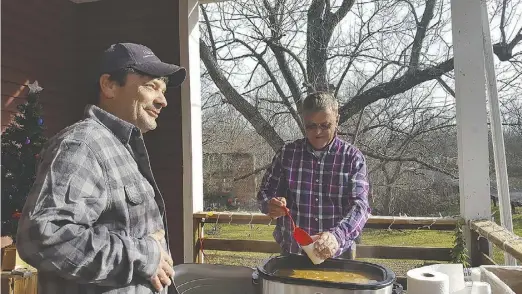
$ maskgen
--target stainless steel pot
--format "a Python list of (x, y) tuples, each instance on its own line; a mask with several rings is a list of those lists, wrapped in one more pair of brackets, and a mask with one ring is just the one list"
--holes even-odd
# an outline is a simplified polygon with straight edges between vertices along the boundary
[[(392, 294), (395, 280), (395, 274), (389, 269), (377, 264), (351, 260), (331, 259), (327, 260), (319, 265), (314, 265), (306, 256), (296, 255), (290, 255), (288, 256), (279, 256), (271, 258), (258, 267), (256, 271), (252, 274), (253, 283), (258, 285), (261, 294)], [(296, 278), (282, 277), (273, 275), (278, 269), (334, 269), (341, 270), (363, 272), (379, 277), (378, 281), (367, 284), (343, 283), (307, 280)]]

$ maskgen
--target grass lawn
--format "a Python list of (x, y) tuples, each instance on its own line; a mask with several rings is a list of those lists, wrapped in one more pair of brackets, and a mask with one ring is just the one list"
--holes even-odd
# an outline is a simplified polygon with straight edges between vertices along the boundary
[[(449, 231), (407, 230), (402, 231), (394, 230), (371, 230), (369, 229), (364, 231), (361, 244), (372, 245), (435, 247), (451, 247), (453, 242), (453, 232)], [(218, 225), (216, 230), (212, 232), (214, 225), (206, 226), (205, 233), (208, 237), (228, 239), (272, 240), (272, 233), (274, 226), (262, 225), (225, 225)], [(254, 267), (260, 264), (264, 260), (276, 254), (248, 252), (233, 252), (205, 250), (205, 262), (207, 263), (236, 265)], [(422, 265), (425, 261), (419, 260), (395, 260), (373, 259), (359, 259), (388, 266), (399, 275), (405, 275), (406, 271), (412, 268)]]
[[(454, 236), (452, 231), (410, 230), (380, 230), (366, 229), (363, 233), (361, 243), (367, 245), (404, 246), (431, 247), (453, 247)], [(251, 225), (219, 224), (217, 225), (208, 223), (205, 227), (205, 233), (206, 237), (227, 239), (268, 240), (273, 240), (272, 233), (274, 226), (264, 225)], [(253, 267), (257, 266), (265, 259), (276, 254), (272, 254), (249, 252), (231, 252), (204, 250), (206, 263), (239, 265)], [(395, 271), (397, 275), (405, 275), (406, 271), (417, 266), (421, 265), (425, 262), (436, 262), (438, 261), (405, 260), (360, 259), (363, 260), (378, 263), (388, 266)], [(522, 209), (517, 207), (517, 213), (513, 215), (513, 224), (515, 233), (519, 236), (522, 236)], [(503, 264), (503, 252), (499, 249), (494, 247), (493, 254), (494, 259), (498, 264)], [(496, 220), (499, 224), (499, 216), (498, 207), (494, 211)]]

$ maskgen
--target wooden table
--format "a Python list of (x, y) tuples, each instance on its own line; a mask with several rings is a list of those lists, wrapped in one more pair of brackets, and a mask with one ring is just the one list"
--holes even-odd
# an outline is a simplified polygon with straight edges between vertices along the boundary
[(9, 271), (2, 271), (1, 278), (1, 294), (37, 294), (37, 271), (32, 271), (30, 276), (24, 277), (18, 275), (14, 275)]

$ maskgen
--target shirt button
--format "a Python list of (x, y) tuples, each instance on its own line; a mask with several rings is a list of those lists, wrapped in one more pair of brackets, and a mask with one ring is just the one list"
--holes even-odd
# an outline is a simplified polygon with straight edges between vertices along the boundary
[(314, 199), (317, 201), (318, 201), (318, 198)]
[(316, 221), (318, 221), (318, 218), (315, 218)]
[(319, 179), (316, 179), (315, 182), (318, 183), (319, 181)]

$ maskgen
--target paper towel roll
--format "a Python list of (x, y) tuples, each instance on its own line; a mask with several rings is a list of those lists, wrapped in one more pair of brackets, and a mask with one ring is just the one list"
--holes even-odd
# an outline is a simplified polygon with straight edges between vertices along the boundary
[(407, 271), (407, 282), (408, 294), (449, 294), (449, 277), (445, 274), (436, 271), (420, 268), (415, 269)]
[(462, 264), (436, 264), (434, 265), (422, 267), (419, 269), (429, 270), (445, 274), (449, 277), (449, 294), (456, 294), (460, 291), (465, 288), (464, 270)]
[(481, 272), (480, 268), (476, 267), (478, 268), (471, 268), (471, 281), (481, 281)]
[(472, 281), (470, 282), (466, 282), (465, 284), (465, 288), (464, 288), (459, 291), (455, 292), (455, 294), (491, 294), (491, 288), (490, 284), (486, 282), (476, 281)]
[(469, 282), (470, 286), (470, 294), (491, 294), (491, 288), (490, 284), (486, 282), (474, 281), (473, 282)]

